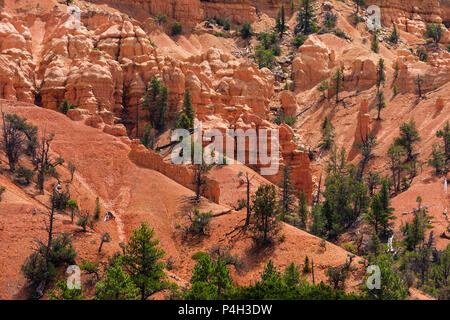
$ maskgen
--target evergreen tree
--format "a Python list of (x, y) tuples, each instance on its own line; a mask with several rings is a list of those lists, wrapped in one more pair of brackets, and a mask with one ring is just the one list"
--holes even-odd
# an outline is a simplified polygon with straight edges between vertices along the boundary
[(415, 78), (415, 83), (417, 87), (417, 91), (420, 99), (421, 97), (422, 99), (422, 86), (424, 81), (424, 77), (423, 79), (418, 73), (416, 80)]
[(395, 145), (403, 147), (406, 151), (408, 160), (413, 160), (412, 154), (414, 145), (421, 141), (421, 137), (420, 137), (414, 120), (410, 120), (407, 124), (406, 122), (400, 125), (400, 137), (394, 139)]
[(389, 38), (389, 39), (392, 43), (397, 44), (399, 42), (400, 38), (399, 34), (397, 30), (396, 24), (394, 22), (393, 26), (393, 30)]
[(314, 5), (315, 0), (302, 0), (297, 17), (297, 24), (295, 28), (295, 34), (302, 33), (306, 35), (313, 33), (317, 31), (316, 20)]
[(356, 16), (359, 12), (359, 8), (366, 5), (366, 4), (365, 0), (352, 0), (355, 4), (356, 7), (355, 12)]
[(395, 143), (391, 144), (388, 150), (388, 154), (390, 163), (390, 167), (392, 174), (392, 178), (394, 189), (396, 192), (400, 191), (400, 185), (402, 168), (403, 157), (406, 153), (405, 149), (401, 146), (397, 145)]
[(292, 215), (295, 211), (295, 189), (292, 181), (290, 177), (290, 171), (288, 166), (284, 165), (283, 171), (283, 175), (282, 180), (280, 185), (281, 197), (280, 195), (281, 218), (284, 219), (287, 215)]
[(75, 288), (69, 288), (67, 284), (67, 281), (63, 280), (61, 280), (57, 282), (55, 290), (53, 290), (49, 292), (49, 296), (50, 300), (83, 300), (85, 299), (82, 293), (82, 289), (80, 287), (79, 289)]
[(260, 240), (263, 244), (267, 244), (273, 241), (273, 237), (280, 231), (280, 211), (277, 205), (275, 187), (272, 185), (261, 185), (253, 197), (253, 204), (252, 208), (253, 214), (252, 228), (251, 229), (254, 233), (254, 239), (259, 242)]
[(432, 23), (426, 25), (426, 31), (427, 29), (425, 36), (429, 38), (433, 39), (435, 46), (438, 46), (440, 40), (441, 40), (443, 33), (444, 30), (442, 28), (440, 23)]
[(378, 31), (374, 31), (372, 36), (371, 45), (371, 50), (375, 53), (379, 53), (379, 44), (378, 35)]
[(317, 146), (325, 150), (329, 150), (334, 145), (334, 141), (335, 133), (333, 124), (328, 120), (328, 116), (325, 116), (321, 129), (322, 129), (322, 140), (320, 144)]
[(125, 248), (125, 253), (123, 259), (123, 265), (125, 269), (130, 275), (135, 285), (139, 290), (140, 299), (145, 300), (155, 293), (167, 288), (167, 282), (161, 280), (166, 277), (164, 270), (164, 263), (159, 260), (164, 257), (165, 253), (164, 250), (158, 247), (159, 239), (153, 240), (154, 233), (153, 229), (150, 229), (146, 223), (142, 223), (139, 229), (134, 229), (131, 237)]
[(100, 300), (139, 300), (139, 289), (134, 285), (133, 281), (129, 275), (123, 272), (121, 265), (117, 265), (109, 268), (106, 272), (104, 279), (96, 285), (95, 299)]
[(214, 300), (221, 299), (222, 294), (226, 291), (232, 288), (232, 284), (233, 282), (225, 262), (219, 257), (218, 257), (216, 261), (211, 260), (210, 256), (206, 254), (202, 256), (197, 264), (195, 265), (191, 279), (191, 286), (185, 294), (183, 298), (191, 300)]
[(377, 70), (377, 79), (376, 81), (377, 91), (379, 94), (381, 84), (385, 81), (385, 74), (384, 59), (380, 58), (378, 63)]
[(153, 140), (152, 131), (152, 127), (150, 123), (146, 123), (144, 128), (144, 132), (143, 136), (140, 140), (141, 144), (142, 144), (148, 149), (153, 147)]
[(444, 168), (446, 167), (446, 157), (444, 152), (440, 146), (436, 144), (432, 144), (432, 152), (430, 158), (429, 160), (428, 158), (428, 164), (435, 169), (436, 175), (438, 175), (443, 172), (444, 172)]
[(328, 80), (325, 79), (321, 81), (321, 82), (317, 88), (318, 91), (322, 92), (324, 100), (325, 98), (329, 99), (329, 98), (328, 94), (326, 97), (325, 93), (330, 87)]
[(366, 184), (369, 190), (370, 196), (371, 198), (374, 194), (374, 190), (381, 184), (381, 179), (378, 173), (373, 171), (369, 170), (365, 178), (366, 182)]
[(340, 68), (338, 68), (335, 73), (332, 79), (333, 81), (333, 89), (335, 90), (336, 94), (336, 103), (340, 102), (339, 101), (339, 93), (342, 88), (343, 90), (343, 83), (344, 79), (343, 74)]
[(376, 96), (377, 96), (377, 102), (376, 104), (378, 112), (377, 119), (377, 120), (381, 120), (381, 110), (385, 108), (386, 107), (385, 98), (383, 92), (378, 92)]
[(305, 190), (302, 190), (299, 197), (298, 206), (298, 215), (300, 223), (300, 227), (301, 229), (306, 230), (309, 214), (307, 203), (307, 197), (304, 191)]
[(162, 85), (155, 75), (153, 76), (150, 82), (148, 89), (144, 95), (143, 100), (143, 108), (148, 111), (148, 118), (153, 128), (160, 130), (164, 128), (167, 109), (168, 91), (167, 86)]
[(443, 128), (444, 129), (439, 130), (436, 132), (436, 136), (443, 139), (443, 150), (446, 158), (446, 162), (447, 164), (450, 160), (450, 124), (448, 120)]
[(283, 276), (283, 280), (286, 286), (291, 287), (297, 286), (300, 282), (300, 270), (298, 266), (296, 266), (292, 261), (284, 271)]
[(286, 30), (287, 29), (285, 21), (285, 8), (283, 4), (282, 3), (280, 10), (277, 15), (276, 24), (276, 30), (279, 34), (281, 39), (283, 37), (284, 33)]
[(389, 236), (392, 232), (393, 223), (389, 221), (395, 219), (392, 213), (394, 209), (390, 207), (389, 189), (387, 180), (383, 179), (382, 187), (379, 193), (375, 194), (372, 200), (371, 209), (367, 215), (367, 219), (368, 223), (372, 226), (374, 231), (377, 236), (383, 235), (384, 236)]
[(404, 284), (395, 267), (393, 256), (389, 254), (381, 254), (374, 258), (369, 264), (379, 266), (381, 274), (380, 289), (375, 288), (371, 289), (367, 288), (366, 284), (364, 284), (364, 290), (366, 294), (368, 299), (385, 300), (403, 300), (407, 296), (408, 292), (408, 287)]
[(194, 127), (195, 113), (194, 108), (192, 105), (191, 93), (189, 89), (187, 87), (184, 93), (183, 112), (189, 120), (191, 126), (189, 129), (195, 128)]

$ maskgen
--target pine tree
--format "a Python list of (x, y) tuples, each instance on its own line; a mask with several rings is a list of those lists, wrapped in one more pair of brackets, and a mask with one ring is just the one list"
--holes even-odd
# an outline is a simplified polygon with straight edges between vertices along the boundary
[(280, 211), (277, 204), (275, 187), (272, 185), (261, 185), (253, 197), (253, 204), (252, 208), (253, 214), (253, 218), (251, 230), (254, 232), (254, 240), (263, 244), (267, 244), (272, 242), (274, 237), (280, 231)]
[(377, 102), (376, 104), (378, 113), (377, 118), (377, 120), (381, 120), (381, 110), (385, 108), (386, 106), (385, 100), (383, 92), (379, 92), (376, 94), (377, 98)]
[(407, 123), (405, 122), (400, 125), (400, 137), (395, 138), (394, 143), (399, 146), (403, 147), (407, 153), (407, 159), (412, 161), (412, 154), (414, 145), (421, 141), (421, 137), (420, 137), (414, 120), (409, 120), (411, 121)]
[(371, 50), (375, 53), (379, 53), (379, 47), (378, 32), (376, 31), (374, 31), (372, 37), (371, 46)]
[(439, 130), (436, 132), (436, 136), (443, 139), (443, 145), (444, 153), (446, 158), (446, 162), (447, 164), (450, 160), (450, 124), (448, 120), (443, 128), (444, 129)]
[(306, 35), (313, 33), (317, 31), (316, 20), (314, 5), (315, 0), (302, 0), (299, 10), (297, 18), (297, 24), (295, 28), (295, 34), (302, 33)]
[(283, 276), (283, 278), (284, 284), (289, 287), (293, 287), (297, 286), (300, 282), (300, 270), (298, 266), (296, 266), (292, 261), (284, 271)]
[(295, 189), (292, 181), (290, 177), (290, 172), (289, 168), (286, 164), (283, 169), (283, 175), (282, 180), (280, 185), (281, 195), (280, 200), (280, 204), (282, 215), (282, 219), (289, 215), (292, 215), (295, 211)]
[(300, 228), (304, 230), (306, 230), (309, 214), (308, 208), (307, 205), (307, 197), (304, 191), (305, 190), (302, 190), (299, 197), (298, 208), (298, 214), (300, 222)]
[(129, 275), (123, 272), (121, 265), (117, 265), (111, 267), (107, 270), (103, 280), (96, 285), (95, 300), (139, 300), (139, 289), (134, 285), (133, 281)]
[(422, 86), (424, 81), (424, 77), (423, 79), (418, 73), (416, 80), (415, 78), (415, 83), (417, 87), (417, 90), (419, 98), (422, 98)]
[(326, 97), (325, 93), (330, 87), (328, 80), (325, 79), (321, 81), (321, 82), (317, 88), (318, 91), (321, 92), (322, 92), (324, 100), (325, 98), (329, 99), (329, 98), (328, 94)]
[(226, 291), (232, 288), (232, 284), (233, 282), (225, 262), (219, 257), (218, 257), (216, 261), (211, 260), (210, 256), (206, 254), (202, 256), (197, 264), (195, 265), (191, 279), (191, 286), (185, 294), (183, 298), (191, 300), (214, 300), (221, 299), (222, 294)]
[(399, 35), (398, 31), (397, 30), (396, 24), (394, 22), (393, 26), (393, 30), (389, 38), (389, 39), (392, 43), (396, 44), (398, 43), (400, 38)]
[(166, 277), (164, 270), (164, 263), (159, 260), (164, 257), (165, 253), (163, 249), (157, 247), (159, 240), (153, 240), (154, 234), (153, 229), (150, 229), (146, 223), (142, 223), (139, 229), (134, 229), (131, 237), (125, 248), (125, 254), (123, 258), (124, 269), (129, 273), (135, 285), (139, 290), (140, 299), (145, 300), (150, 296), (157, 292), (164, 290), (167, 286), (167, 282), (161, 280)]
[(400, 180), (402, 168), (402, 164), (403, 160), (402, 159), (405, 154), (405, 149), (401, 146), (397, 145), (394, 143), (390, 145), (390, 146), (387, 153), (388, 153), (390, 163), (390, 167), (392, 174), (392, 178), (394, 189), (396, 192), (400, 191)]
[(192, 103), (190, 91), (187, 87), (185, 90), (185, 92), (183, 106), (183, 112), (187, 117), (190, 120), (191, 126), (192, 129), (194, 125), (195, 113)]
[(283, 4), (282, 3), (280, 10), (277, 15), (276, 24), (276, 29), (280, 36), (280, 38), (282, 38), (287, 28), (286, 26), (285, 19), (285, 8)]
[(344, 79), (343, 74), (340, 68), (338, 68), (335, 73), (332, 79), (333, 81), (333, 89), (335, 90), (336, 94), (336, 105), (339, 101), (339, 93), (342, 88), (343, 90), (343, 83)]
[(376, 79), (377, 93), (381, 92), (380, 91), (380, 87), (381, 85), (385, 80), (385, 72), (384, 59), (380, 58), (378, 63), (377, 70), (377, 81)]
[(333, 124), (328, 120), (328, 116), (325, 116), (324, 120), (322, 124), (322, 140), (320, 144), (317, 146), (325, 150), (329, 150), (334, 145), (334, 141), (335, 133)]
[[(144, 110), (148, 111), (148, 118), (153, 128), (160, 130), (164, 128), (167, 109), (168, 94), (168, 90), (167, 86), (162, 85), (155, 75), (153, 76), (150, 82), (148, 89), (144, 95), (143, 100), (143, 106)], [(139, 121), (139, 119), (136, 120)]]

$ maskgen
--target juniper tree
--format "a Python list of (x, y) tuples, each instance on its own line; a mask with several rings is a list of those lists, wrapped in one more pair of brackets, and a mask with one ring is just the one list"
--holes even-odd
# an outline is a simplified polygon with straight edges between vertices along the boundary
[(253, 213), (252, 230), (254, 234), (254, 240), (263, 244), (267, 244), (273, 241), (273, 239), (278, 233), (280, 229), (280, 213), (281, 213), (277, 204), (275, 187), (272, 185), (261, 185), (253, 197), (253, 201), (252, 209)]
[(168, 283), (162, 280), (167, 276), (164, 271), (165, 264), (160, 261), (165, 255), (164, 250), (158, 247), (159, 239), (154, 239), (154, 232), (146, 223), (142, 223), (138, 229), (134, 229), (129, 241), (126, 245), (125, 249), (125, 253), (123, 257), (123, 266), (130, 276), (135, 285), (139, 290), (140, 299), (145, 300), (152, 295), (167, 288)]
[(336, 103), (340, 102), (339, 101), (339, 93), (342, 88), (343, 90), (343, 85), (344, 79), (343, 74), (340, 68), (338, 68), (335, 73), (332, 79), (333, 80), (333, 84), (332, 88), (335, 90), (336, 94)]

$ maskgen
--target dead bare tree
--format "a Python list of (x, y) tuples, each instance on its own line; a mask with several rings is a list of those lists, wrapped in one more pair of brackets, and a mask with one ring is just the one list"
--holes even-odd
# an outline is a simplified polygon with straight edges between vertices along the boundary
[(50, 145), (54, 138), (54, 134), (46, 135), (45, 130), (42, 135), (41, 140), (39, 147), (39, 151), (37, 153), (37, 159), (35, 169), (38, 173), (38, 179), (37, 183), (41, 194), (44, 194), (44, 185), (46, 173), (47, 174), (55, 173), (54, 170), (58, 165), (62, 165), (64, 162), (63, 158), (59, 157), (53, 160), (50, 160), (49, 155)]
[(110, 242), (111, 240), (110, 234), (106, 232), (101, 235), (100, 240), (101, 241), (99, 246), (98, 251), (100, 254), (103, 244), (106, 242)]
[[(248, 226), (250, 222), (251, 211), (250, 204), (250, 185), (252, 180), (253, 180), (255, 176), (254, 174), (251, 178), (248, 173), (249, 172), (246, 172), (244, 178), (245, 176), (246, 184), (246, 218), (244, 226)], [(238, 177), (242, 176), (243, 175), (242, 170), (240, 173), (239, 171)]]

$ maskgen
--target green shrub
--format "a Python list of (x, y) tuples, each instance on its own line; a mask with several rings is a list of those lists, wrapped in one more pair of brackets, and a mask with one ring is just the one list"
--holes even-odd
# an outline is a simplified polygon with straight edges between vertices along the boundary
[(7, 189), (3, 186), (0, 186), (0, 203), (2, 200), (2, 195), (6, 190)]
[(243, 39), (247, 39), (251, 38), (253, 34), (253, 29), (252, 31), (251, 24), (247, 22), (243, 24), (240, 30), (240, 34)]
[(288, 125), (292, 127), (295, 123), (297, 119), (296, 117), (290, 117), (286, 115), (282, 112), (280, 112), (273, 121), (275, 124), (280, 125), (284, 122)]
[(23, 167), (20, 167), (16, 169), (15, 172), (17, 179), (18, 182), (23, 185), (26, 185), (30, 184), (31, 180), (34, 175), (34, 172), (31, 170), (27, 169)]
[[(73, 263), (77, 254), (75, 250), (72, 246), (72, 242), (68, 233), (64, 233), (58, 236), (52, 240), (49, 255), (49, 261), (56, 266), (58, 266), (64, 263)], [(43, 257), (46, 253), (46, 247), (41, 247), (40, 252)]]
[(38, 252), (34, 252), (29, 256), (28, 256), (21, 268), (21, 271), (27, 280), (33, 285), (38, 285), (39, 283), (47, 278), (46, 271), (46, 265), (45, 260)]
[(191, 258), (194, 260), (200, 260), (202, 257), (209, 256), (208, 253), (201, 251), (196, 252), (195, 254), (193, 254)]
[(172, 36), (178, 35), (182, 33), (182, 25), (177, 21), (175, 21), (172, 26)]
[(418, 56), (419, 60), (423, 62), (427, 62), (428, 58), (428, 54), (425, 48), (421, 47), (417, 49), (416, 54)]

